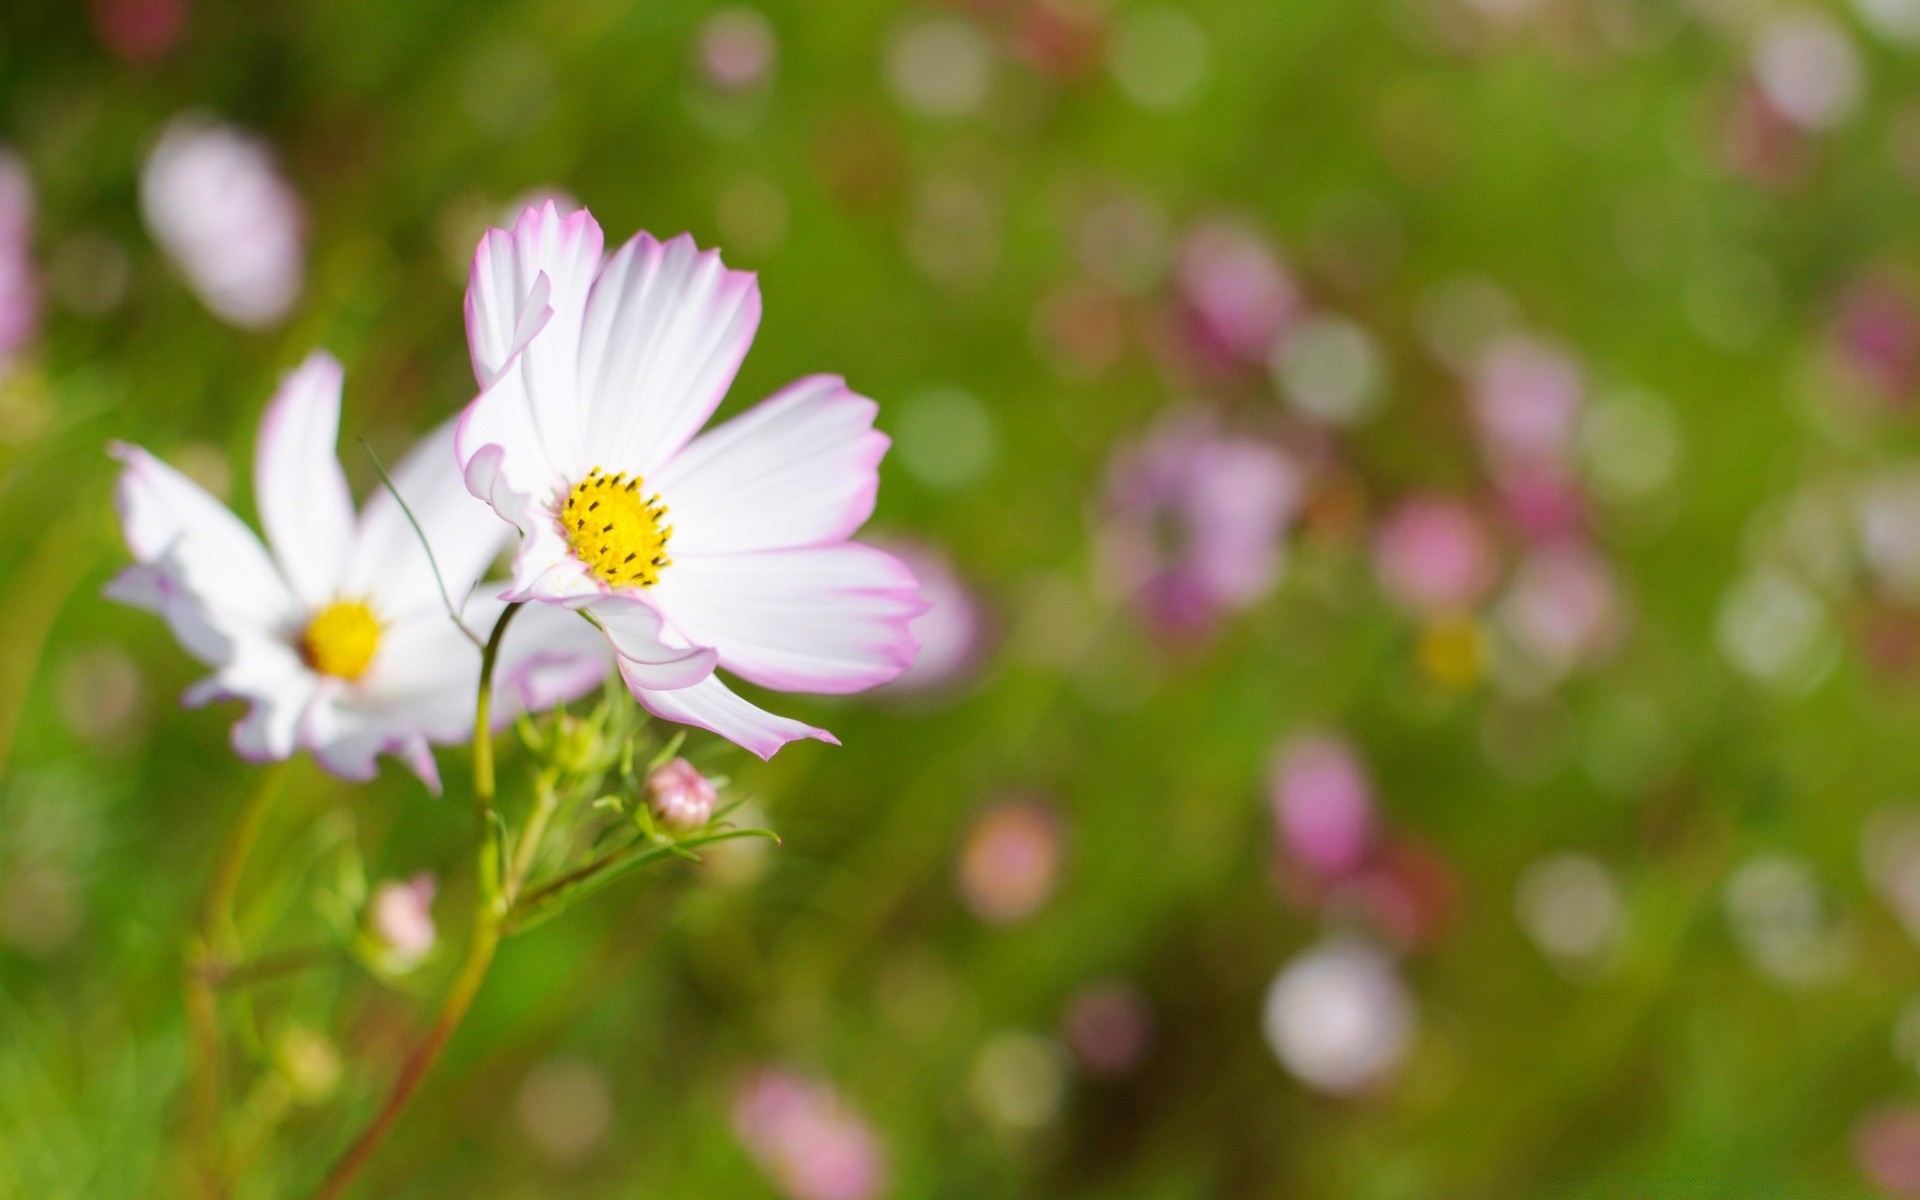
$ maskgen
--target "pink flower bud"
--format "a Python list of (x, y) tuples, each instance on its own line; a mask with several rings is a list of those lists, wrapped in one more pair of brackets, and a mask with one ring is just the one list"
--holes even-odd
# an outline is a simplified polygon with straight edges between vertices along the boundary
[(417, 964), (431, 951), (436, 939), (436, 931), (431, 912), (431, 905), (438, 888), (433, 874), (422, 872), (405, 881), (387, 880), (375, 888), (368, 906), (368, 927), (371, 934), (391, 955), (396, 965), (405, 967)]
[(645, 785), (649, 807), (656, 819), (670, 829), (683, 830), (698, 828), (711, 820), (717, 794), (711, 782), (683, 758), (677, 757), (649, 773)]

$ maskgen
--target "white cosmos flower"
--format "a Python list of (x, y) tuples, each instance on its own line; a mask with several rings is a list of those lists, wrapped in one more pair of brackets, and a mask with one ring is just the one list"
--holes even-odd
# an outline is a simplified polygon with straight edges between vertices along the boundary
[[(253, 761), (281, 759), (305, 747), (330, 771), (350, 779), (371, 779), (379, 752), (397, 754), (436, 792), (440, 784), (429, 744), (464, 740), (472, 730), (480, 652), (448, 619), (427, 553), (398, 502), (383, 488), (357, 516), (336, 451), (343, 372), (331, 356), (318, 352), (286, 377), (262, 419), (255, 459), (256, 500), (268, 545), (201, 487), (139, 447), (116, 444), (112, 452), (125, 463), (115, 499), (135, 562), (108, 587), (109, 597), (162, 614), (186, 650), (215, 671), (186, 694), (189, 705), (231, 697), (250, 701), (251, 710), (232, 730), (235, 750)], [(454, 422), (446, 422), (401, 462), (391, 476), (432, 546), (447, 592), (457, 602), (471, 591), (512, 532), (464, 490), (453, 460)], [(592, 630), (558, 613), (528, 612), (509, 628), (496, 671), (499, 719), (576, 697), (603, 679), (608, 659)], [(485, 632), (504, 606), (478, 597), (464, 606), (468, 626)]]
[(649, 712), (721, 734), (764, 758), (799, 737), (835, 741), (828, 732), (764, 711), (731, 691), (713, 672), (717, 665), (757, 685), (792, 692), (849, 693), (888, 682), (912, 663), (917, 647), (908, 624), (923, 608), (912, 574), (891, 555), (848, 539), (873, 511), (879, 462), (890, 441), (871, 427), (877, 407), (832, 376), (804, 378), (745, 414), (696, 437), (725, 394), (757, 328), (761, 307), (754, 275), (732, 271), (684, 236), (664, 244), (640, 233), (602, 263), (603, 232), (586, 210), (564, 217), (551, 205), (525, 211), (513, 231), (490, 230), (476, 251), (467, 296), (468, 337), (481, 392), (461, 420), (456, 450), (469, 487), (522, 531), (507, 601), (537, 600), (582, 609), (607, 631), (627, 685)]

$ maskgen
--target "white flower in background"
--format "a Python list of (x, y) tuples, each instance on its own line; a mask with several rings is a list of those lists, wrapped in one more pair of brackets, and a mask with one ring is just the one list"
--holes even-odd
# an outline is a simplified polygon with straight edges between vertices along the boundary
[[(427, 552), (391, 492), (378, 492), (357, 517), (336, 452), (342, 369), (325, 353), (316, 353), (285, 379), (262, 419), (255, 460), (256, 498), (268, 544), (198, 485), (138, 447), (116, 444), (113, 451), (125, 464), (115, 499), (136, 562), (108, 587), (111, 598), (162, 614), (186, 649), (215, 672), (186, 694), (189, 705), (230, 697), (250, 701), (251, 711), (233, 729), (234, 748), (252, 761), (275, 760), (308, 748), (328, 770), (350, 779), (372, 778), (377, 753), (394, 753), (437, 791), (439, 777), (428, 744), (465, 740), (472, 730), (480, 651), (448, 618)], [(391, 477), (425, 532), (449, 595), (457, 600), (470, 592), (512, 532), (465, 492), (452, 464), (453, 422), (446, 423), (401, 462)], [(496, 674), (498, 719), (577, 697), (602, 679), (607, 660), (591, 630), (558, 610), (523, 614), (506, 636)], [(487, 629), (503, 608), (497, 600), (475, 598), (464, 606), (469, 627)]]
[(1396, 1072), (1413, 1044), (1416, 1022), (1415, 1003), (1389, 957), (1371, 944), (1346, 937), (1335, 937), (1294, 959), (1271, 984), (1263, 1012), (1264, 1033), (1281, 1063), (1302, 1082), (1325, 1092), (1349, 1095), (1381, 1082)]
[(793, 692), (849, 693), (891, 681), (913, 662), (917, 646), (908, 623), (924, 609), (911, 573), (891, 555), (847, 539), (871, 514), (887, 438), (871, 427), (877, 407), (833, 377), (809, 376), (734, 420), (695, 438), (724, 395), (756, 331), (761, 307), (754, 275), (729, 270), (685, 236), (664, 244), (640, 233), (602, 263), (603, 232), (586, 210), (564, 217), (549, 205), (525, 212), (512, 232), (490, 230), (476, 252), (467, 298), (469, 343), (481, 392), (460, 421), (456, 452), (470, 489), (522, 531), (505, 601), (536, 600), (581, 609), (608, 633), (626, 684), (652, 714), (721, 734), (764, 758), (799, 737), (835, 741), (828, 732), (766, 712), (733, 693), (713, 672), (718, 665), (760, 686)]
[(269, 146), (254, 136), (198, 113), (177, 117), (164, 129), (141, 171), (140, 196), (143, 215), (152, 234), (208, 308), (233, 325), (255, 329), (275, 323), (291, 309), (303, 286), (305, 218), (300, 198), (280, 175)]

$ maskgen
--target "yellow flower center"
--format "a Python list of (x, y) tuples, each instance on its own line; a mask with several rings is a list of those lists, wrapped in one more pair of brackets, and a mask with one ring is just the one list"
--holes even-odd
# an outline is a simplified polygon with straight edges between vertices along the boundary
[(672, 564), (665, 550), (674, 529), (662, 523), (668, 511), (658, 496), (644, 497), (642, 478), (621, 473), (607, 475), (597, 466), (571, 488), (559, 516), (572, 551), (601, 580), (615, 588), (650, 587), (658, 582), (660, 569)]
[(316, 672), (350, 681), (358, 680), (368, 669), (379, 647), (382, 629), (378, 619), (367, 604), (358, 600), (340, 600), (320, 611), (308, 624), (301, 637), (299, 648), (303, 661)]

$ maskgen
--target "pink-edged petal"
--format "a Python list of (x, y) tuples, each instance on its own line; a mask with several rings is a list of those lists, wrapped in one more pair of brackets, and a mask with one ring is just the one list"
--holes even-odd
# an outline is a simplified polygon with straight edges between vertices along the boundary
[(191, 480), (139, 447), (116, 443), (109, 450), (126, 465), (116, 485), (115, 500), (129, 548), (138, 563), (153, 564), (166, 557), (173, 587), (231, 620), (263, 627), (283, 627), (295, 621), (300, 608), (261, 542), (242, 521)]
[(496, 709), (503, 721), (520, 712), (537, 712), (577, 699), (601, 685), (613, 660), (606, 638), (576, 612), (559, 606), (537, 605), (520, 613), (508, 631), (496, 671)]
[(614, 649), (622, 675), (630, 688), (663, 691), (685, 689), (710, 677), (719, 658), (715, 650), (704, 646), (669, 645), (665, 624), (657, 610), (638, 598), (618, 594), (602, 597), (584, 608), (605, 632)]
[(648, 711), (659, 718), (708, 730), (734, 742), (764, 760), (790, 742), (810, 737), (837, 746), (839, 742), (830, 732), (767, 712), (738, 696), (716, 676), (689, 687), (668, 691), (634, 690), (634, 695)]
[(333, 356), (318, 350), (285, 376), (263, 417), (258, 435), (255, 460), (255, 492), (262, 525), (282, 572), (292, 589), (310, 608), (324, 605), (336, 596), (344, 560), (352, 539), (355, 516), (351, 495), (336, 452), (341, 405), (342, 369)]
[(392, 621), (419, 612), (442, 612), (441, 591), (435, 580), (435, 566), (453, 604), (459, 606), (512, 535), (512, 527), (467, 489), (453, 454), (456, 422), (447, 420), (390, 470), (390, 479), (421, 527), (417, 532), (392, 492), (383, 485), (367, 502), (345, 568), (341, 590), (346, 595), (371, 597), (381, 615)]
[[(384, 643), (367, 676), (351, 690), (359, 703), (386, 713), (393, 722), (420, 729), (431, 743), (465, 742), (471, 734), (481, 654), (444, 615), (423, 614), (387, 628)], [(507, 630), (495, 669), (495, 724), (502, 724), (524, 711), (536, 711), (575, 699), (599, 685), (611, 662), (605, 637), (572, 610), (540, 604), (519, 613)], [(497, 620), (503, 605), (497, 600), (477, 596), (469, 609), (467, 623), (483, 635)]]
[(298, 733), (306, 712), (316, 700), (321, 686), (320, 680), (302, 667), (290, 649), (261, 642), (242, 652), (242, 656), (189, 695), (202, 702), (214, 699), (234, 698), (249, 701), (250, 711), (232, 728), (232, 745), (242, 757), (254, 762), (276, 761), (290, 756), (299, 744)]
[(549, 508), (514, 488), (502, 469), (507, 453), (502, 446), (486, 446), (465, 465), (465, 483), (471, 493), (486, 500), (498, 515), (520, 530), (521, 538), (511, 564), (511, 582), (500, 598), (511, 602), (534, 600), (550, 603), (582, 602), (605, 592), (585, 565), (574, 556)]
[(351, 781), (366, 782), (377, 776), (377, 756), (391, 754), (413, 771), (433, 795), (441, 792), (440, 777), (426, 737), (419, 730), (380, 711), (363, 708), (343, 692), (319, 695), (303, 715), (297, 739), (329, 773)]
[(571, 478), (584, 472), (588, 412), (579, 377), (581, 334), (589, 290), (598, 271), (604, 240), (600, 227), (584, 209), (563, 217), (552, 202), (525, 211), (511, 232), (489, 229), (475, 252), (466, 299), (467, 332), (476, 377), (484, 390), (463, 418), (458, 444), (462, 465), (485, 444), (499, 444), (509, 449), (505, 469), (519, 490), (532, 489), (545, 474)]
[(762, 311), (755, 275), (725, 268), (717, 251), (700, 252), (690, 236), (683, 235), (663, 243), (642, 232), (623, 245), (604, 266), (588, 298), (580, 350), (580, 382), (592, 404), (587, 451), (594, 465), (648, 475), (688, 442), (718, 407), (752, 342)]
[(170, 553), (151, 564), (136, 564), (122, 570), (103, 591), (107, 598), (161, 615), (182, 646), (197, 660), (215, 667), (230, 660), (233, 654), (233, 638), (221, 627), (219, 618), (181, 585), (182, 571)]
[(919, 647), (909, 624), (926, 609), (911, 571), (891, 554), (859, 543), (845, 542), (836, 545), (742, 554), (677, 558), (650, 594), (677, 631), (691, 642), (717, 648), (722, 667), (758, 685), (785, 691), (838, 694), (860, 691), (891, 681), (910, 666)]
[(748, 412), (698, 437), (647, 482), (664, 497), (675, 532), (670, 547), (673, 558), (834, 543), (848, 537), (871, 515), (878, 486), (877, 467), (890, 442), (872, 427), (878, 406), (849, 390), (838, 377), (816, 376), (800, 380)]

